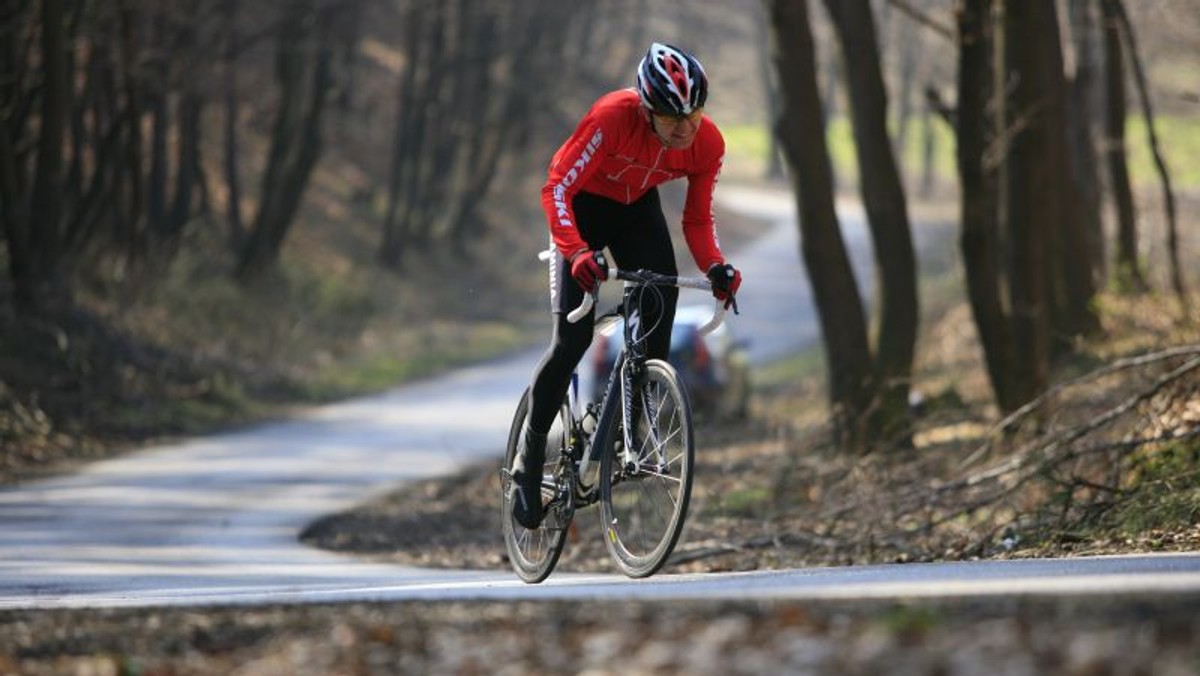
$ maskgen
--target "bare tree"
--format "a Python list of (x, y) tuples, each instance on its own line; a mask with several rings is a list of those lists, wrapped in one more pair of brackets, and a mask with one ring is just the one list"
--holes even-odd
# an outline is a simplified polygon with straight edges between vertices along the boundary
[[(585, 20), (594, 9), (541, 1), (512, 6), (497, 2), (478, 3), (461, 0), (457, 4), (412, 2), (406, 10), (405, 67), (397, 82), (396, 119), (393, 135), (387, 207), (379, 256), (383, 265), (398, 270), (411, 250), (426, 251), (447, 243), (460, 255), (467, 254), (467, 243), (486, 226), (478, 204), (488, 192), (506, 151), (524, 143), (539, 116), (538, 96), (532, 96), (522, 84), (532, 80), (562, 81), (565, 73), (581, 67), (587, 50), (573, 41), (572, 26)], [(603, 30), (614, 30), (611, 23), (587, 27), (586, 37), (603, 42)]]
[[(6, 29), (15, 39), (5, 41), (4, 99), (0, 105), (0, 188), (3, 192), (3, 215), (15, 298), (21, 310), (33, 312), (67, 292), (63, 279), (69, 216), (63, 198), (68, 169), (66, 156), (70, 111), (70, 77), (68, 55), (67, 13), (61, 0), (43, 0), (38, 14), (28, 9), (6, 18)], [(28, 125), (36, 129), (37, 139), (31, 150), (23, 150), (19, 144)], [(39, 101), (36, 112), (21, 100), (27, 92), (38, 92), (30, 101)], [(36, 60), (41, 66), (40, 82), (28, 66)], [(26, 152), (33, 152), (31, 175), (27, 170)], [(36, 59), (28, 52), (19, 51), (25, 46), (32, 51), (35, 44), (39, 47)]]
[(1111, 0), (1101, 0), (1105, 23), (1105, 75), (1107, 102), (1105, 119), (1106, 125), (1105, 145), (1110, 177), (1110, 185), (1117, 215), (1117, 235), (1116, 266), (1120, 281), (1134, 290), (1143, 290), (1147, 287), (1137, 252), (1137, 227), (1135, 207), (1126, 160), (1126, 143), (1125, 139), (1126, 103), (1124, 58), (1117, 4)]
[(276, 75), (281, 88), (281, 100), (273, 129), (259, 208), (252, 229), (239, 254), (236, 274), (241, 281), (250, 281), (258, 277), (276, 262), (313, 168), (319, 156), (322, 143), (322, 120), (332, 82), (331, 65), (333, 52), (332, 44), (337, 12), (332, 4), (317, 5), (314, 0), (293, 0), (285, 4), (280, 24), (276, 57)]
[(915, 259), (904, 191), (887, 130), (887, 97), (880, 65), (873, 15), (868, 0), (826, 0), (825, 4), (833, 20), (845, 62), (862, 196), (874, 242), (879, 329), (875, 357), (875, 377), (881, 399), (880, 422), (889, 436), (907, 427), (908, 398), (919, 317)]
[[(758, 14), (755, 29), (761, 38), (758, 42), (758, 57), (762, 72), (762, 77), (767, 110), (778, 110), (779, 89), (778, 79), (771, 65), (771, 56), (768, 50), (770, 28), (764, 15)], [(778, 135), (770, 133), (768, 142), (767, 161), (764, 177), (769, 180), (775, 180), (784, 178), (784, 170)]]
[(442, 89), (454, 83), (446, 78), (461, 75), (448, 65), (448, 33), (457, 28), (456, 17), (448, 16), (451, 5), (413, 2), (407, 14), (406, 63), (399, 90), (397, 123), (393, 144), (393, 165), (380, 259), (387, 267), (398, 268), (406, 252), (414, 246), (422, 246), (430, 231), (429, 219), (434, 216), (443, 177), (436, 167), (444, 166), (453, 148), (445, 136), (438, 137), (437, 129), (451, 120), (454, 112), (448, 100), (450, 95)]
[(993, 127), (987, 116), (989, 92), (991, 88), (989, 0), (965, 0), (958, 15), (959, 44), (958, 103), (953, 119), (956, 123), (958, 169), (962, 188), (960, 245), (965, 269), (969, 301), (984, 351), (985, 361), (997, 402), (1003, 411), (1013, 411), (1024, 402), (1014, 377), (1017, 369), (1017, 356), (1008, 315), (1002, 301), (1002, 275), (996, 184), (996, 165), (987, 161), (988, 132)]
[(867, 418), (874, 387), (865, 317), (858, 288), (852, 273), (834, 207), (832, 170), (824, 139), (824, 124), (816, 77), (815, 51), (806, 0), (765, 0), (765, 5), (771, 24), (771, 54), (779, 77), (781, 106), (775, 127), (790, 173), (798, 204), (802, 256), (813, 289), (820, 318), (829, 380), (829, 394), (840, 439), (855, 446), (867, 440), (863, 423)]
[(1013, 129), (1007, 157), (1007, 230), (1009, 237), (1008, 283), (1017, 351), (1021, 358), (1017, 363), (1017, 376), (1022, 400), (1028, 400), (1047, 387), (1050, 366), (1051, 322), (1054, 298), (1051, 254), (1062, 211), (1056, 188), (1061, 184), (1050, 155), (1055, 131), (1046, 112), (1051, 105), (1053, 95), (1043, 74), (1048, 65), (1043, 47), (1049, 26), (1044, 25), (1037, 0), (1013, 0), (1006, 3), (1005, 28), (1010, 44), (1022, 44), (1010, 51), (1012, 74), (1011, 117), (1005, 122)]
[(1049, 133), (1045, 159), (1050, 162), (1055, 180), (1055, 194), (1044, 196), (1043, 203), (1053, 212), (1052, 202), (1057, 201), (1058, 223), (1053, 232), (1051, 266), (1053, 301), (1051, 320), (1057, 349), (1071, 351), (1073, 339), (1099, 330), (1099, 322), (1092, 303), (1097, 288), (1091, 271), (1094, 266), (1088, 257), (1092, 250), (1083, 217), (1079, 178), (1081, 171), (1074, 165), (1079, 156), (1071, 151), (1072, 127), (1078, 123), (1070, 113), (1070, 84), (1066, 79), (1060, 23), (1056, 3), (1038, 3), (1030, 19), (1046, 27), (1045, 31), (1035, 31), (1042, 39), (1039, 49), (1044, 66), (1039, 72), (1044, 79), (1045, 121)]
[(1183, 308), (1186, 317), (1188, 309), (1188, 300), (1183, 281), (1179, 258), (1179, 244), (1176, 220), (1176, 206), (1169, 172), (1158, 141), (1155, 118), (1146, 80), (1137, 46), (1136, 36), (1123, 4), (1120, 0), (1105, 0), (1111, 19), (1119, 23), (1121, 32), (1125, 37), (1128, 48), (1128, 54), (1133, 66), (1147, 132), (1149, 146), (1155, 161), (1155, 166), (1160, 178), (1167, 219), (1167, 246), (1172, 287)]
[(238, 128), (239, 106), (237, 84), (239, 32), (237, 0), (221, 0), (224, 40), (222, 53), (223, 83), (223, 165), (228, 196), (227, 202), (228, 242), (234, 253), (242, 247), (247, 235), (241, 212), (241, 179), (239, 173), (239, 143)]
[(1073, 0), (1069, 3), (1075, 59), (1074, 75), (1070, 84), (1069, 101), (1070, 147), (1073, 158), (1074, 180), (1078, 187), (1080, 217), (1092, 270), (1093, 283), (1099, 288), (1107, 278), (1106, 248), (1101, 213), (1102, 188), (1099, 174), (1100, 160), (1096, 149), (1094, 124), (1099, 118), (1098, 93), (1100, 89), (1097, 75), (1101, 72), (1096, 13), (1098, 9), (1094, 0)]

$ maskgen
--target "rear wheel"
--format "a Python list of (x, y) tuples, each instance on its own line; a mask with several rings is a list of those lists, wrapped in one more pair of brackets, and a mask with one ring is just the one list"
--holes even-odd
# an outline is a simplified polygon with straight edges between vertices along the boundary
[(501, 522), (507, 553), (513, 569), (522, 580), (529, 583), (539, 583), (548, 577), (557, 563), (566, 539), (566, 532), (573, 510), (573, 494), (571, 490), (561, 490), (557, 483), (559, 477), (564, 476), (560, 469), (564, 447), (570, 443), (570, 415), (565, 403), (547, 436), (546, 461), (543, 474), (541, 495), (546, 515), (538, 529), (529, 530), (517, 523), (512, 514), (513, 482), (509, 473), (522, 441), (522, 433), (528, 413), (528, 389), (522, 396), (513, 420), (508, 439), (504, 469), (501, 473)]
[(691, 411), (687, 396), (674, 369), (664, 361), (648, 360), (643, 382), (635, 395), (639, 397), (634, 432), (635, 461), (627, 464), (620, 450), (623, 443), (619, 420), (613, 423), (613, 448), (601, 454), (601, 511), (606, 545), (617, 567), (626, 575), (636, 578), (652, 575), (667, 561), (683, 529), (690, 498), (694, 458)]

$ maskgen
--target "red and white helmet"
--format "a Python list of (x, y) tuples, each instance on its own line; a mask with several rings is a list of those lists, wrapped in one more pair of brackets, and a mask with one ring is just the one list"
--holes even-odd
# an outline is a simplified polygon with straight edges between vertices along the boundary
[(652, 44), (638, 67), (636, 87), (643, 104), (654, 113), (679, 116), (687, 115), (704, 106), (707, 96), (707, 79), (704, 69), (695, 57), (673, 46), (656, 42)]

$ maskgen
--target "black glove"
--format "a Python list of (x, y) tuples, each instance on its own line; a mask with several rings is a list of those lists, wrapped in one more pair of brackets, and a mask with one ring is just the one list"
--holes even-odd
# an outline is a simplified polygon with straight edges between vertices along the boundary
[(706, 274), (712, 286), (713, 295), (720, 301), (724, 301), (726, 310), (732, 307), (737, 314), (737, 307), (735, 295), (742, 281), (741, 273), (732, 265), (725, 263), (711, 265)]
[(601, 251), (584, 251), (576, 254), (570, 263), (571, 274), (579, 286), (587, 293), (592, 293), (599, 282), (608, 278), (608, 268), (606, 260)]

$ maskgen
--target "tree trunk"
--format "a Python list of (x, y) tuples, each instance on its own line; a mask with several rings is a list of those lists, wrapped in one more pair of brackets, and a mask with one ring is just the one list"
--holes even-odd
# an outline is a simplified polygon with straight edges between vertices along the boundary
[[(913, 103), (917, 61), (916, 56), (916, 43), (911, 24), (906, 21), (899, 21), (898, 36), (896, 48), (899, 52), (899, 65), (900, 75), (896, 99), (897, 104), (895, 140), (893, 144), (894, 152), (899, 162), (901, 174), (904, 170), (904, 159), (907, 155), (913, 112)], [(925, 120), (928, 129), (928, 116)]]
[(124, 92), (130, 124), (126, 130), (124, 150), (125, 154), (120, 171), (123, 187), (119, 206), (121, 210), (116, 219), (116, 234), (118, 242), (123, 246), (125, 255), (133, 259), (142, 259), (145, 249), (146, 177), (142, 169), (142, 160), (145, 147), (142, 122), (146, 107), (144, 86), (139, 65), (141, 56), (138, 49), (140, 17), (133, 2), (126, 0), (118, 3), (121, 38), (120, 45), (121, 68), (124, 74)]
[(25, 240), (30, 257), (26, 290), (18, 291), (18, 297), (28, 300), (27, 309), (35, 310), (48, 303), (55, 302), (67, 291), (62, 283), (63, 195), (64, 144), (68, 117), (69, 83), (66, 58), (65, 14), (61, 0), (43, 0), (41, 15), (43, 88), (39, 121), (40, 131), (37, 146), (30, 205), (24, 216)]
[[(15, 305), (20, 312), (31, 312), (36, 309), (38, 298), (33, 268), (34, 263), (28, 240), (28, 228), (29, 220), (26, 197), (21, 192), (17, 154), (9, 132), (8, 120), (0, 117), (0, 208), (0, 218), (2, 222), (8, 260), (9, 275), (13, 285)], [(1, 102), (7, 111), (11, 102), (5, 100)]]
[(229, 231), (228, 240), (232, 251), (239, 251), (244, 244), (246, 237), (245, 228), (241, 214), (241, 187), (238, 169), (238, 103), (236, 74), (237, 70), (237, 0), (223, 0), (225, 41), (223, 73), (224, 111), (223, 143), (224, 147), (224, 171), (228, 194), (227, 205), (227, 215)]
[[(759, 40), (758, 54), (764, 91), (765, 110), (772, 111), (779, 109), (779, 91), (778, 79), (772, 68), (771, 57), (767, 47), (769, 40), (769, 28), (766, 17), (760, 17), (755, 26)], [(769, 181), (784, 179), (784, 169), (778, 135), (771, 133), (768, 138), (767, 148), (766, 167), (764, 174), (764, 178)]]
[(1070, 142), (1076, 172), (1074, 178), (1079, 187), (1080, 213), (1090, 263), (1093, 283), (1096, 288), (1102, 287), (1107, 277), (1106, 252), (1101, 206), (1102, 192), (1099, 170), (1100, 162), (1095, 146), (1093, 124), (1096, 119), (1097, 64), (1095, 5), (1094, 0), (1072, 0), (1070, 4), (1076, 53), (1076, 72), (1070, 88), (1070, 113), (1068, 117), (1071, 125)]
[(958, 79), (958, 104), (956, 117), (957, 157), (962, 193), (960, 246), (962, 250), (969, 300), (984, 353), (985, 361), (997, 404), (1005, 413), (1017, 409), (1023, 402), (1013, 378), (1018, 364), (1009, 319), (1003, 306), (994, 167), (985, 164), (985, 151), (990, 124), (987, 118), (987, 93), (991, 88), (988, 33), (988, 0), (966, 0), (959, 12), (960, 57)]
[(185, 91), (179, 103), (179, 141), (178, 164), (172, 206), (165, 235), (171, 241), (178, 238), (193, 212), (192, 205), (196, 186), (201, 179), (202, 173), (200, 157), (201, 141), (201, 119), (204, 100), (194, 91)]
[(1049, 29), (1037, 23), (1039, 17), (1034, 6), (1044, 0), (1013, 0), (1006, 3), (1006, 28), (1010, 44), (1021, 46), (1010, 51), (1014, 79), (1011, 116), (1007, 124), (1014, 128), (1007, 158), (1008, 194), (1008, 225), (1010, 253), (1008, 278), (1017, 354), (1019, 390), (1023, 401), (1028, 401), (1046, 388), (1049, 375), (1052, 299), (1051, 250), (1060, 219), (1061, 209), (1055, 192), (1059, 181), (1047, 152), (1053, 142), (1049, 137), (1053, 132), (1046, 112), (1048, 97), (1041, 71), (1048, 67), (1043, 57), (1044, 31)]
[(168, 180), (169, 176), (168, 139), (171, 124), (167, 83), (168, 72), (167, 53), (169, 46), (165, 33), (167, 24), (163, 6), (158, 6), (148, 11), (153, 14), (147, 48), (148, 53), (146, 70), (148, 74), (145, 93), (150, 121), (150, 166), (145, 180), (146, 192), (146, 221), (151, 232), (157, 237), (165, 234), (167, 227), (166, 213)]
[(410, 175), (415, 171), (413, 167), (414, 146), (419, 146), (418, 130), (422, 104), (424, 75), (427, 27), (425, 14), (431, 9), (438, 11), (436, 7), (427, 7), (421, 3), (412, 3), (406, 15), (405, 62), (404, 73), (398, 82), (396, 124), (392, 142), (392, 158), (387, 207), (379, 256), (382, 264), (393, 269), (400, 267), (407, 243), (406, 221), (401, 214), (401, 209), (407, 209), (407, 188), (411, 187)]
[(239, 260), (237, 276), (243, 282), (252, 281), (275, 264), (320, 151), (322, 142), (321, 121), (331, 85), (332, 33), (332, 9), (327, 7), (315, 11), (309, 2), (299, 2), (292, 6), (283, 23), (277, 57), (277, 70), (283, 91), (281, 107), (273, 134), (261, 204), (252, 232)]
[(24, 125), (25, 113), (23, 107), (30, 104), (23, 92), (23, 74), (28, 60), (20, 48), (18, 19), (14, 16), (4, 28), (0, 42), (0, 225), (2, 223), (8, 263), (8, 273), (13, 286), (14, 300), (18, 309), (23, 312), (31, 311), (36, 307), (37, 295), (35, 291), (34, 265), (29, 239), (29, 200), (24, 188), (23, 162), (18, 153), (17, 142)]
[(1066, 80), (1059, 20), (1055, 3), (1040, 2), (1034, 4), (1033, 20), (1045, 28), (1040, 46), (1045, 66), (1039, 72), (1044, 81), (1049, 144), (1044, 151), (1053, 168), (1057, 189), (1050, 198), (1058, 202), (1059, 221), (1054, 242), (1055, 259), (1053, 264), (1054, 286), (1060, 293), (1055, 300), (1054, 329), (1058, 347), (1064, 352), (1072, 349), (1073, 339), (1099, 330), (1099, 321), (1092, 307), (1096, 289), (1091, 272), (1093, 266), (1087, 255), (1090, 250), (1081, 207), (1081, 192), (1077, 179), (1079, 168), (1075, 166), (1076, 155), (1071, 152), (1072, 121), (1068, 114), (1070, 84)]
[[(476, 205), (488, 191), (498, 172), (498, 165), (521, 121), (515, 112), (515, 104), (527, 98), (511, 78), (507, 83), (498, 83), (486, 65), (504, 57), (505, 47), (510, 47), (515, 52), (510, 61), (515, 72), (528, 73), (527, 65), (519, 63), (520, 53), (531, 51), (515, 49), (503, 33), (502, 17), (488, 12), (477, 18), (471, 42), (475, 44), (472, 70), (477, 74), (467, 87), (467, 95), (477, 101), (474, 105), (486, 115), (486, 124), (465, 125), (465, 130), (471, 141), (460, 149), (456, 163), (461, 181), (457, 183), (446, 206), (448, 233), (453, 248), (460, 255), (467, 255), (467, 243), (483, 230)], [(536, 45), (540, 39), (537, 26), (526, 26), (525, 47)], [(522, 21), (527, 15), (522, 11), (516, 18)]]
[(887, 98), (881, 70), (872, 12), (867, 0), (825, 0), (841, 43), (850, 98), (861, 192), (874, 242), (878, 312), (878, 335), (875, 362), (876, 383), (880, 386), (882, 431), (889, 436), (908, 427), (908, 397), (919, 317), (915, 259), (904, 191), (887, 130)]
[(861, 426), (870, 406), (873, 380), (865, 317), (860, 296), (848, 259), (834, 207), (831, 165), (824, 141), (821, 105), (817, 87), (814, 49), (806, 0), (766, 0), (765, 4), (771, 23), (772, 56), (779, 78), (782, 107), (776, 125), (798, 203), (802, 255), (813, 290), (821, 323), (829, 380), (829, 393), (838, 437), (845, 443), (857, 446), (868, 441), (867, 431)]
[(1105, 60), (1107, 100), (1106, 113), (1106, 153), (1117, 220), (1117, 240), (1116, 265), (1119, 284), (1135, 291), (1146, 290), (1146, 285), (1137, 252), (1137, 230), (1135, 206), (1126, 161), (1125, 129), (1126, 121), (1126, 102), (1123, 48), (1120, 37), (1120, 24), (1116, 3), (1111, 0), (1102, 0), (1101, 5), (1105, 21)]
[(161, 232), (168, 250), (173, 255), (177, 247), (179, 237), (193, 212), (192, 206), (195, 186), (201, 182), (203, 174), (200, 157), (202, 128), (201, 123), (202, 110), (205, 102), (200, 89), (189, 73), (197, 64), (197, 28), (199, 9), (197, 0), (188, 0), (178, 4), (178, 11), (182, 13), (177, 45), (174, 50), (179, 56), (177, 60), (183, 73), (176, 73), (175, 78), (178, 82), (173, 88), (179, 90), (176, 106), (178, 149), (176, 155), (175, 181), (171, 205)]
[(1135, 78), (1137, 84), (1148, 136), (1148, 143), (1155, 161), (1156, 170), (1159, 175), (1168, 227), (1167, 247), (1172, 287), (1182, 307), (1184, 316), (1188, 316), (1189, 303), (1183, 281), (1179, 259), (1179, 245), (1175, 201), (1169, 172), (1159, 146), (1153, 109), (1149, 94), (1146, 78), (1142, 67), (1134, 31), (1123, 4), (1120, 0), (1106, 0), (1113, 4), (1116, 16), (1127, 41), (1129, 57), (1133, 66)]
[[(454, 158), (463, 139), (461, 134), (462, 110), (457, 108), (462, 96), (456, 89), (467, 80), (467, 71), (463, 67), (462, 60), (465, 55), (463, 34), (466, 28), (466, 19), (461, 11), (454, 13), (448, 5), (443, 5), (443, 17), (435, 43), (436, 49), (432, 59), (431, 94), (425, 101), (425, 119), (423, 135), (429, 139), (428, 149), (420, 158), (417, 184), (410, 202), (414, 208), (407, 214), (411, 223), (407, 228), (410, 233), (415, 233), (413, 247), (427, 252), (438, 235), (437, 231), (448, 197)], [(483, 112), (477, 109), (472, 111), (472, 123), (479, 124), (477, 117)]]
[(418, 105), (417, 126), (409, 143), (412, 148), (408, 181), (404, 194), (405, 209), (402, 213), (402, 229), (407, 233), (409, 249), (426, 247), (434, 204), (441, 189), (441, 185), (434, 185), (434, 179), (439, 176), (438, 167), (442, 166), (447, 144), (443, 128), (447, 120), (441, 104), (446, 95), (443, 89), (449, 68), (446, 62), (447, 18), (448, 7), (442, 4), (435, 13), (427, 57), (424, 64), (427, 78)]

